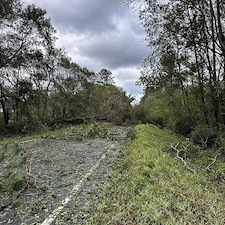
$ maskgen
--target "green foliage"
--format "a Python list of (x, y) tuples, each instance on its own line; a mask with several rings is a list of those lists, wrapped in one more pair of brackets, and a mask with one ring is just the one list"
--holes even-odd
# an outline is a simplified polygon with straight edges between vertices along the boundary
[[(103, 68), (98, 74), (80, 66), (72, 61), (62, 49), (55, 48), (55, 30), (52, 25), (50, 20), (46, 17), (46, 10), (37, 7), (33, 4), (26, 6), (22, 4), (20, 0), (11, 0), (3, 2), (0, 7), (4, 13), (0, 17), (0, 23), (2, 30), (0, 37), (4, 42), (0, 42), (0, 72), (1, 76), (0, 91), (0, 131), (16, 134), (20, 133), (27, 134), (41, 129), (53, 124), (75, 119), (103, 120), (112, 122), (118, 125), (125, 123), (130, 119), (132, 108), (131, 103), (133, 99), (122, 90), (114, 85), (113, 76), (109, 70)], [(22, 76), (26, 73), (26, 77)]]
[(136, 108), (135, 114), (137, 118), (139, 118), (142, 123), (151, 123), (161, 127), (167, 127), (176, 132), (181, 134), (186, 135), (190, 133), (194, 125), (196, 120), (195, 115), (188, 113), (186, 107), (182, 98), (184, 97), (182, 92), (173, 87), (171, 87), (166, 90), (156, 90), (146, 89), (143, 97), (140, 103)]
[(27, 177), (24, 172), (23, 168), (26, 166), (28, 153), (26, 152), (20, 147), (16, 144), (12, 145), (6, 145), (0, 147), (1, 162), (0, 160), (0, 164), (1, 171), (0, 182), (0, 192), (5, 192), (10, 193), (21, 190), (25, 185), (27, 182)]
[(176, 115), (178, 116), (174, 115), (174, 116), (170, 118), (169, 127), (174, 131), (177, 133), (184, 135), (186, 135), (190, 134), (190, 133), (192, 129), (192, 121), (193, 117), (192, 119), (189, 115), (185, 115), (185, 114), (183, 115)]
[[(225, 110), (224, 103), (225, 98), (224, 85), (224, 55), (219, 53), (225, 50), (221, 44), (221, 41), (217, 34), (224, 36), (222, 29), (222, 22), (225, 18), (225, 14), (220, 12), (224, 5), (224, 1), (220, 0), (214, 1), (210, 0), (208, 5), (205, 1), (182, 1), (178, 0), (175, 5), (172, 1), (145, 1), (141, 3), (134, 0), (127, 0), (128, 3), (139, 12), (141, 23), (144, 27), (146, 32), (146, 39), (151, 50), (151, 54), (142, 62), (141, 73), (138, 83), (144, 86), (145, 94), (141, 102), (144, 112), (141, 116), (143, 121), (158, 123), (157, 119), (161, 119), (163, 126), (168, 126), (177, 132), (188, 135), (194, 127), (201, 125), (206, 125), (212, 127), (223, 127), (225, 120), (224, 114)], [(217, 22), (213, 23), (215, 16), (218, 18)], [(204, 8), (204, 12), (200, 9)]]
[(216, 147), (216, 145), (218, 141), (219, 136), (219, 132), (214, 128), (210, 128), (206, 126), (198, 126), (192, 131), (191, 136), (192, 140), (197, 144), (198, 144), (204, 148)]
[(8, 149), (7, 145), (3, 145), (5, 146), (1, 147), (0, 152), (0, 162), (2, 162), (5, 158), (6, 157), (5, 154), (6, 153)]
[(110, 85), (114, 84), (114, 79), (113, 81), (114, 77), (112, 76), (112, 72), (104, 68), (98, 73), (99, 78), (98, 82), (103, 84), (106, 85)]
[(156, 92), (152, 92), (152, 93), (148, 90), (146, 90), (144, 95), (139, 105), (135, 106), (134, 117), (142, 123), (150, 123), (154, 124), (158, 126), (165, 126), (171, 113), (168, 104), (168, 99), (163, 97), (163, 95), (160, 95)]
[(77, 103), (76, 111), (83, 115), (84, 118), (90, 118), (93, 120), (101, 120), (101, 119), (106, 121), (111, 122), (117, 125), (120, 125), (126, 122), (131, 116), (132, 108), (131, 103), (133, 99), (125, 94), (126, 92), (119, 88), (113, 85), (101, 85), (93, 83), (89, 83), (86, 88), (77, 94), (75, 99)]
[(20, 190), (25, 186), (27, 179), (24, 173), (20, 173), (18, 172), (13, 174), (12, 174), (8, 177), (7, 182), (8, 183), (7, 187), (7, 191), (18, 191)]
[(99, 137), (107, 137), (108, 131), (108, 124), (104, 123), (99, 123), (95, 122), (91, 124), (88, 128), (88, 137), (94, 138)]
[(14, 144), (12, 148), (14, 156), (18, 155), (22, 149), (18, 146), (20, 145), (15, 144), (15, 146)]
[[(223, 188), (223, 183), (216, 180), (212, 181), (213, 171), (209, 178), (208, 172), (199, 169), (198, 174), (193, 173), (186, 168), (183, 163), (163, 149), (166, 146), (170, 143), (176, 143), (181, 140), (177, 137), (162, 130), (152, 125), (141, 125), (135, 127), (136, 138), (124, 149), (117, 168), (109, 182), (103, 195), (99, 201), (100, 202), (90, 224), (177, 224), (181, 225), (186, 224), (221, 224), (224, 220), (224, 213), (223, 211), (225, 204), (222, 192)], [(188, 152), (194, 151), (189, 147)], [(213, 169), (218, 166), (213, 165)], [(221, 174), (220, 169), (217, 173)], [(222, 172), (224, 170), (219, 166)]]

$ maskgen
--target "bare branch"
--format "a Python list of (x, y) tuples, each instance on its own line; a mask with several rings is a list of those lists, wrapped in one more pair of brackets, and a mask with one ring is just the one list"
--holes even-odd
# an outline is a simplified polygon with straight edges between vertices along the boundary
[(197, 172), (188, 166), (186, 161), (179, 155), (181, 151), (186, 151), (189, 145), (190, 147), (190, 144), (189, 144), (186, 146), (185, 147), (182, 143), (182, 146), (184, 146), (184, 149), (178, 149), (178, 147), (180, 144), (180, 142), (179, 142), (175, 145), (177, 146), (173, 146), (173, 145), (174, 144), (170, 143), (171, 148), (176, 151), (177, 154), (176, 155), (179, 160), (181, 160), (186, 168), (194, 173), (195, 173)]
[(210, 170), (210, 167), (216, 162), (217, 158), (220, 154), (221, 153), (218, 153), (210, 164), (204, 169), (209, 170)]
[(29, 183), (28, 181), (21, 191), (18, 192), (20, 193), (17, 193), (15, 197), (10, 201), (6, 204), (1, 206), (0, 207), (0, 211), (1, 211), (7, 208), (18, 198), (19, 198), (19, 197), (28, 187)]

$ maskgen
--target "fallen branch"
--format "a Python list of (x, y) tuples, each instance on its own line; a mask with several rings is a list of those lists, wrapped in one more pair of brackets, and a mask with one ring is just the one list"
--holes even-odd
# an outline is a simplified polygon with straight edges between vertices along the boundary
[(172, 149), (176, 151), (176, 155), (179, 160), (181, 160), (186, 168), (194, 173), (196, 173), (196, 171), (188, 166), (186, 161), (179, 155), (181, 153), (179, 152), (186, 151), (189, 145), (190, 147), (190, 144), (189, 144), (186, 146), (182, 145), (184, 149), (178, 149), (178, 147), (180, 144), (180, 142), (179, 142), (175, 145), (177, 146), (173, 146), (171, 142), (170, 144)]
[(218, 153), (210, 164), (204, 169), (209, 170), (210, 170), (210, 167), (216, 162), (217, 158), (220, 154), (221, 153)]
[(7, 204), (0, 206), (0, 211), (1, 211), (9, 207), (22, 193), (26, 190), (28, 186), (28, 182), (27, 182), (23, 189), (9, 202)]
[(28, 171), (28, 176), (30, 177), (31, 176), (32, 168), (32, 157), (30, 157)]

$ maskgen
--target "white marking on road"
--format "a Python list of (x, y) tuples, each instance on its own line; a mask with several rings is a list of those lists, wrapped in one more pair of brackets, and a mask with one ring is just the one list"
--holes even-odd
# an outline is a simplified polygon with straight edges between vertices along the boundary
[[(53, 211), (42, 223), (41, 225), (49, 225), (53, 222), (63, 209), (69, 202), (72, 199), (76, 192), (78, 192), (81, 187), (83, 183), (88, 177), (92, 175), (92, 174), (98, 167), (103, 159), (106, 158), (106, 154), (102, 155), (101, 157), (96, 163), (90, 170), (89, 172), (85, 174), (78, 184), (73, 188), (68, 196), (61, 202), (60, 206)], [(111, 149), (113, 147), (112, 145)]]
[(23, 144), (34, 141), (36, 138), (27, 140), (23, 141), (16, 142), (18, 141), (15, 142), (18, 144)]

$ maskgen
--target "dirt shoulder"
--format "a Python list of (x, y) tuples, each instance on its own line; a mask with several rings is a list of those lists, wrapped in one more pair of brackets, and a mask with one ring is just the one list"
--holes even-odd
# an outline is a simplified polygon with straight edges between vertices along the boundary
[[(30, 153), (28, 169), (29, 169), (29, 175), (33, 183), (28, 186), (25, 191), (21, 194), (17, 205), (13, 205), (5, 209), (0, 212), (0, 224), (11, 224), (15, 225), (22, 224), (41, 224), (51, 215), (53, 211), (59, 208), (64, 200), (69, 196), (70, 198), (67, 204), (64, 204), (59, 213), (54, 214), (55, 218), (53, 222), (48, 224), (84, 224), (88, 223), (88, 218), (92, 211), (92, 206), (95, 205), (104, 183), (112, 171), (112, 167), (126, 138), (126, 129), (119, 127), (110, 128), (111, 136), (105, 134), (105, 138), (85, 138), (81, 141), (73, 140), (71, 132), (60, 137), (54, 136), (40, 138), (19, 144), (25, 149), (29, 149)], [(75, 186), (75, 190), (72, 194), (71, 192)], [(6, 199), (2, 196), (2, 201)]]

